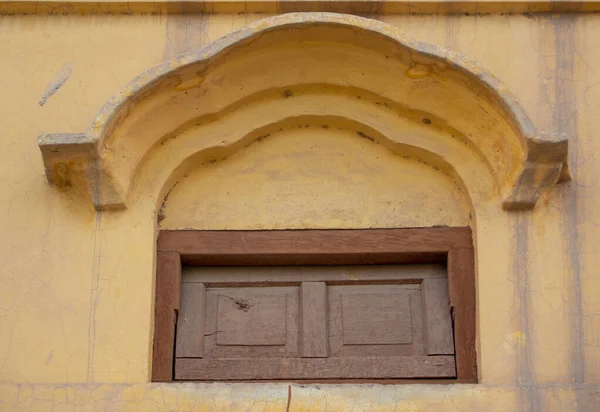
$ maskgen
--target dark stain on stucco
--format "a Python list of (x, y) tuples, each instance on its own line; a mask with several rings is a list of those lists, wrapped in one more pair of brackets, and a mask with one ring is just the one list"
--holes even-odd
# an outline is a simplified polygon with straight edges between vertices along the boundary
[[(94, 382), (94, 368), (96, 335), (96, 317), (97, 307), (101, 294), (100, 281), (102, 250), (102, 238), (101, 234), (102, 228), (102, 220), (103, 212), (96, 211), (94, 227), (92, 235), (93, 241), (93, 258), (91, 270), (90, 303), (90, 310), (88, 318), (88, 351), (87, 374), (87, 382)], [(100, 170), (98, 164), (94, 164), (90, 169), (90, 173), (94, 176), (94, 180), (96, 184), (93, 188), (93, 194), (98, 201), (102, 198), (100, 179)]]
[(538, 411), (533, 377), (533, 362), (531, 350), (531, 339), (533, 335), (533, 329), (530, 314), (529, 265), (530, 252), (529, 247), (529, 230), (532, 220), (532, 211), (521, 211), (514, 215), (513, 219), (514, 225), (513, 229), (514, 237), (512, 254), (513, 258), (513, 274), (516, 284), (516, 294), (515, 298), (518, 309), (518, 322), (521, 342), (517, 342), (517, 379), (516, 384), (518, 389), (517, 394), (517, 406), (523, 410), (529, 405), (528, 411)]
[[(570, 315), (569, 321), (572, 346), (570, 357), (570, 371), (571, 379), (574, 384), (582, 384), (585, 380), (584, 336), (583, 321), (583, 312), (580, 255), (579, 244), (580, 240), (577, 229), (579, 223), (582, 218), (578, 200), (579, 196), (577, 178), (579, 164), (578, 115), (577, 98), (575, 88), (575, 60), (577, 52), (576, 45), (576, 16), (565, 14), (554, 17), (550, 20), (554, 29), (556, 56), (554, 125), (555, 131), (567, 133), (569, 139), (570, 162), (573, 179), (562, 191), (563, 199), (563, 215), (562, 232), (567, 244), (567, 255), (570, 279), (569, 284), (570, 295), (568, 299), (568, 311)], [(582, 403), (575, 399), (580, 411)]]
[(372, 142), (375, 142), (375, 139), (361, 131), (356, 131), (357, 135), (368, 140)]
[(194, 13), (194, 3), (180, 2), (172, 6), (177, 10), (170, 11), (166, 16), (166, 40), (163, 55), (163, 60), (169, 60), (184, 53), (202, 48), (211, 41), (207, 33), (208, 18), (206, 13)]

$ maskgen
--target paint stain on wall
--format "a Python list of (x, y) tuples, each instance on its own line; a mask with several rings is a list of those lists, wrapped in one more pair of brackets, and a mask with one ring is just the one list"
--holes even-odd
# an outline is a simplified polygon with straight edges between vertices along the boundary
[(48, 85), (45, 90), (39, 102), (39, 106), (44, 106), (48, 99), (58, 91), (66, 82), (72, 73), (72, 69), (71, 64), (65, 64), (57, 73), (52, 81)]

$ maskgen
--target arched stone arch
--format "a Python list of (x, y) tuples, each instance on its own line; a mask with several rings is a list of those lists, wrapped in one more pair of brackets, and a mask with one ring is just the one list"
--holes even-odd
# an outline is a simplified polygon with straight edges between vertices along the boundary
[[(123, 208), (140, 168), (161, 168), (167, 182), (194, 159), (223, 157), (243, 147), (273, 125), (299, 118), (318, 123), (342, 119), (363, 134), (396, 152), (419, 158), (456, 177), (466, 188), (473, 201), (498, 196), (506, 209), (532, 208), (540, 193), (569, 178), (566, 137), (539, 133), (514, 98), (499, 81), (476, 64), (443, 49), (412, 40), (395, 27), (376, 21), (353, 16), (325, 13), (295, 13), (264, 19), (214, 42), (201, 50), (162, 64), (135, 79), (103, 107), (86, 134), (46, 134), (39, 139), (48, 180), (58, 186), (85, 185), (97, 210)], [(180, 145), (168, 164), (155, 161), (157, 148)], [(190, 139), (190, 130), (205, 129), (201, 139)]]

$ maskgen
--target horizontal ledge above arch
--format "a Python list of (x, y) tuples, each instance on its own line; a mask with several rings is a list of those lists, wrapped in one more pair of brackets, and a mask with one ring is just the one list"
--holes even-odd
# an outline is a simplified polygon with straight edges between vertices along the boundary
[(566, 13), (570, 12), (591, 13), (600, 11), (600, 2), (587, 0), (577, 1), (559, 1), (539, 0), (502, 2), (495, 0), (465, 0), (454, 2), (439, 0), (382, 0), (375, 2), (371, 0), (330, 0), (326, 2), (318, 0), (232, 0), (164, 0), (149, 2), (145, 0), (106, 0), (94, 2), (87, 0), (48, 0), (33, 2), (25, 0), (6, 0), (0, 6), (0, 14), (15, 14), (52, 15), (116, 13), (126, 14), (139, 13), (153, 13), (178, 14), (183, 12), (187, 14), (198, 13), (265, 13), (274, 14), (285, 10), (289, 12), (325, 12), (350, 13), (421, 14), (449, 15), (460, 14), (478, 15), (489, 14), (526, 13), (530, 15), (541, 13)]
[[(104, 106), (86, 134), (47, 134), (39, 137), (39, 142), (49, 183), (59, 187), (68, 188), (73, 185), (83, 185), (97, 210), (124, 208), (135, 171), (144, 157), (170, 130), (145, 143), (136, 143), (139, 136), (152, 132), (140, 129), (132, 119), (137, 110), (149, 114), (160, 115), (159, 109), (150, 106), (161, 96), (183, 100), (182, 94), (207, 82), (213, 93), (221, 86), (214, 77), (211, 82), (203, 80), (214, 70), (232, 70), (227, 64), (236, 59), (245, 59), (252, 52), (287, 42), (301, 42), (305, 39), (331, 41), (322, 29), (329, 30), (338, 37), (334, 44), (349, 42), (348, 47), (359, 47), (336, 31), (344, 30), (364, 40), (363, 47), (377, 49), (387, 60), (389, 52), (399, 63), (406, 64), (406, 69), (395, 74), (404, 81), (404, 89), (415, 98), (417, 110), (425, 110), (430, 102), (422, 93), (434, 87), (447, 87), (450, 93), (462, 88), (473, 96), (460, 104), (467, 107), (462, 114), (448, 103), (435, 108), (438, 117), (443, 115), (445, 106), (450, 114), (444, 121), (450, 124), (455, 120), (451, 115), (460, 114), (467, 129), (465, 135), (469, 136), (494, 165), (500, 176), (504, 208), (508, 210), (532, 209), (541, 193), (550, 189), (559, 182), (570, 179), (567, 162), (568, 138), (563, 134), (550, 135), (538, 132), (521, 107), (503, 84), (476, 64), (444, 49), (412, 40), (395, 27), (378, 21), (353, 16), (327, 13), (292, 13), (264, 19), (214, 42), (198, 52), (185, 55), (156, 67), (134, 80)], [(503, 147), (499, 149), (476, 134), (487, 127), (495, 127), (501, 120), (507, 124), (506, 139), (497, 138)], [(138, 144), (140, 155), (126, 166), (131, 169), (124, 174), (110, 157), (120, 150), (124, 153)], [(480, 110), (467, 121), (464, 114)], [(373, 93), (384, 96), (386, 90), (374, 89)], [(180, 119), (180, 125), (190, 120), (189, 115)], [(186, 99), (201, 99), (198, 93)], [(504, 167), (502, 157), (511, 158)], [(366, 75), (376, 76), (375, 72)]]

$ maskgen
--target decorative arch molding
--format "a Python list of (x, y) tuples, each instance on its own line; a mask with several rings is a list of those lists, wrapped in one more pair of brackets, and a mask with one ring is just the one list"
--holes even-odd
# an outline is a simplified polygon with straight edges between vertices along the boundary
[[(48, 181), (58, 187), (84, 186), (97, 210), (124, 208), (138, 170), (152, 160), (152, 153), (178, 140), (189, 142), (179, 153), (181, 163), (206, 150), (226, 154), (244, 147), (250, 139), (261, 139), (260, 130), (294, 119), (304, 119), (313, 126), (326, 126), (329, 119), (343, 119), (355, 127), (357, 134), (384, 145), (397, 154), (414, 156), (456, 177), (471, 194), (475, 190), (490, 198), (501, 195), (505, 210), (532, 209), (541, 193), (570, 178), (567, 161), (568, 140), (565, 135), (538, 132), (519, 104), (502, 83), (478, 65), (442, 48), (414, 41), (394, 26), (372, 20), (349, 15), (326, 13), (294, 13), (267, 18), (213, 42), (200, 51), (184, 55), (156, 67), (138, 77), (105, 104), (86, 134), (48, 134), (38, 137)], [(240, 126), (240, 133), (232, 133), (231, 124)]]

